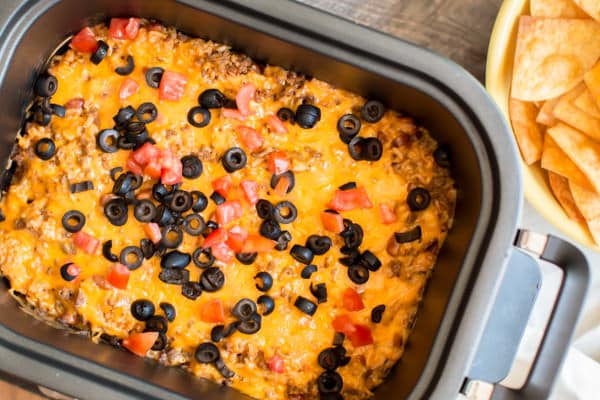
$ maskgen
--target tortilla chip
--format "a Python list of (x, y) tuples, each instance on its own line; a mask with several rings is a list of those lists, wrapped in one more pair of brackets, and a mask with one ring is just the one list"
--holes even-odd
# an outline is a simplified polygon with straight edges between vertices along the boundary
[(556, 143), (580, 169), (589, 180), (596, 192), (600, 193), (600, 144), (582, 133), (564, 124), (558, 123), (555, 127), (548, 129), (547, 133), (552, 137)]
[(600, 244), (600, 195), (594, 192), (589, 191), (582, 187), (572, 182), (569, 183), (574, 201), (585, 220), (594, 240), (598, 244)]
[(540, 17), (559, 18), (588, 18), (587, 14), (571, 0), (531, 0), (530, 10), (532, 16)]
[(559, 101), (556, 105), (553, 111), (554, 117), (564, 122), (588, 135), (596, 140), (600, 140), (600, 119), (594, 117), (581, 110), (573, 104), (576, 100), (586, 89), (585, 85), (579, 85), (574, 89), (561, 97)]
[(597, 0), (573, 0), (578, 6), (590, 16), (595, 19), (600, 21), (600, 2)]
[(588, 91), (586, 87), (586, 90), (576, 98), (572, 104), (582, 111), (596, 119), (600, 119), (600, 110), (597, 105), (589, 90)]
[(600, 56), (600, 24), (592, 20), (572, 19), (539, 18), (527, 16), (520, 17), (517, 47), (515, 57), (511, 96), (517, 99), (527, 101), (538, 101), (551, 99), (559, 96), (569, 91), (582, 81), (585, 72), (592, 68)]
[(556, 97), (558, 98), (548, 100), (544, 102), (540, 108), (540, 110), (536, 119), (537, 123), (548, 126), (552, 126), (556, 124), (556, 119), (553, 114), (553, 110), (560, 99), (560, 97)]
[(533, 164), (541, 158), (543, 143), (543, 136), (536, 122), (537, 110), (534, 104), (520, 101), (514, 99), (510, 99), (509, 107), (510, 113), (510, 117), (515, 137), (519, 146), (524, 161), (529, 165)]
[(600, 61), (590, 70), (584, 75), (584, 79), (586, 86), (590, 92), (591, 96), (593, 97), (595, 101), (597, 106), (600, 107)]
[(550, 186), (554, 195), (563, 208), (568, 217), (573, 220), (582, 223), (586, 221), (577, 207), (571, 193), (568, 179), (552, 172), (548, 172), (548, 175)]
[(557, 174), (584, 187), (589, 190), (595, 190), (593, 186), (588, 179), (580, 169), (556, 143), (549, 134), (546, 133), (544, 140), (544, 145), (541, 160), (541, 167), (552, 173)]

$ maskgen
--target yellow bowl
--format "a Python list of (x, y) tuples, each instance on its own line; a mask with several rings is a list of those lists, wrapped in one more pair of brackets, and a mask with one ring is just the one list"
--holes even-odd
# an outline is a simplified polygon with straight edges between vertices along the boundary
[[(495, 22), (490, 42), (486, 67), (486, 88), (508, 120), (508, 108), (510, 91), (519, 17), (525, 14), (529, 14), (529, 0), (505, 0)], [(586, 226), (580, 224), (570, 219), (552, 194), (545, 172), (541, 168), (538, 163), (529, 167), (521, 158), (521, 165), (525, 195), (528, 201), (539, 211), (542, 216), (554, 225), (567, 236), (599, 252), (600, 247), (595, 244)]]

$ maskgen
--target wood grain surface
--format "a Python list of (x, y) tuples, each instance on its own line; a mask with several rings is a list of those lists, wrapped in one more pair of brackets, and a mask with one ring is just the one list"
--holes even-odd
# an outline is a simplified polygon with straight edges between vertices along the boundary
[[(487, 47), (493, 24), (502, 0), (297, 0), (304, 3), (372, 28), (377, 29), (428, 48), (446, 56), (463, 66), (483, 83)], [(43, 398), (8, 384), (0, 381), (0, 400), (40, 400)]]

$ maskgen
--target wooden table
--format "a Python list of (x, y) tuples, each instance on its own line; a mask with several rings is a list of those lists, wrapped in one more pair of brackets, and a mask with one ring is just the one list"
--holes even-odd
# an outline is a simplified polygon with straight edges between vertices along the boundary
[[(450, 58), (463, 66), (483, 83), (488, 42), (496, 15), (502, 1), (498, 0), (334, 0), (297, 0), (301, 2), (349, 19), (359, 24), (368, 26), (426, 47)], [(41, 400), (41, 397), (29, 393), (15, 386), (0, 382), (1, 399), (12, 400)]]

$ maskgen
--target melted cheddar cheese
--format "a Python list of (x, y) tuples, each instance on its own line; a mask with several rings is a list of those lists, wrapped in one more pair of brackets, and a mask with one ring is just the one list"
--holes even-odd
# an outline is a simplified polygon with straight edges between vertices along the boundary
[[(110, 45), (107, 57), (98, 65), (91, 64), (89, 55), (72, 50), (54, 58), (48, 72), (58, 79), (58, 90), (50, 102), (68, 106), (65, 118), (54, 117), (47, 127), (28, 122), (13, 158), (18, 165), (10, 188), (0, 202), (6, 220), (0, 223), (0, 272), (10, 280), (11, 290), (23, 296), (40, 316), (88, 332), (97, 341), (102, 333), (120, 339), (144, 330), (144, 323), (133, 319), (129, 308), (136, 299), (151, 299), (160, 315), (159, 302), (170, 302), (178, 314), (167, 330), (168, 346), (164, 351), (148, 351), (147, 356), (169, 365), (180, 365), (198, 376), (225, 383), (255, 398), (296, 399), (318, 398), (316, 379), (324, 371), (316, 361), (321, 350), (331, 347), (335, 332), (331, 322), (337, 315), (349, 315), (353, 321), (370, 327), (374, 343), (354, 348), (347, 338), (343, 344), (351, 361), (337, 370), (343, 379), (343, 396), (349, 399), (367, 398), (402, 354), (425, 286), (452, 221), (455, 193), (449, 173), (434, 162), (435, 141), (410, 118), (389, 110), (378, 123), (362, 123), (361, 137), (379, 137), (384, 149), (382, 158), (377, 162), (353, 161), (335, 129), (339, 118), (348, 113), (359, 115), (365, 99), (315, 79), (309, 79), (274, 66), (262, 66), (220, 44), (186, 37), (173, 30), (144, 22), (135, 40), (111, 39), (106, 26), (93, 27), (96, 37)], [(193, 153), (203, 161), (204, 172), (198, 179), (184, 179), (181, 190), (212, 193), (211, 181), (227, 174), (219, 158), (225, 150), (235, 146), (244, 147), (235, 130), (240, 125), (252, 126), (266, 138), (262, 150), (248, 153), (247, 167), (230, 174), (235, 185), (228, 198), (244, 199), (238, 183), (247, 178), (259, 183), (259, 196), (274, 203), (288, 199), (299, 209), (296, 221), (281, 227), (293, 236), (287, 251), (260, 253), (252, 265), (216, 262), (226, 277), (224, 288), (213, 293), (204, 292), (196, 301), (182, 296), (181, 287), (159, 281), (160, 257), (153, 257), (131, 273), (126, 290), (114, 289), (105, 279), (113, 264), (99, 254), (89, 255), (74, 247), (72, 235), (63, 228), (60, 218), (69, 210), (79, 210), (87, 217), (83, 231), (103, 242), (112, 240), (114, 254), (126, 246), (138, 245), (146, 233), (129, 208), (129, 220), (122, 228), (111, 225), (104, 214), (102, 200), (114, 187), (108, 172), (115, 167), (125, 167), (130, 151), (103, 153), (96, 145), (97, 132), (114, 126), (113, 117), (120, 108), (147, 102), (155, 103), (160, 116), (147, 127), (158, 148), (171, 148), (179, 158)], [(198, 344), (210, 341), (210, 332), (215, 324), (203, 322), (198, 315), (203, 303), (220, 298), (226, 307), (226, 325), (236, 320), (230, 310), (241, 297), (256, 300), (262, 293), (256, 289), (254, 277), (258, 271), (269, 271), (275, 282), (267, 294), (275, 298), (275, 312), (262, 318), (262, 328), (253, 336), (237, 332), (217, 343), (223, 360), (236, 376), (225, 380), (213, 365), (198, 363), (193, 357)], [(372, 251), (384, 265), (362, 285), (353, 284), (341, 262), (343, 238), (324, 229), (320, 218), (338, 187), (350, 180), (365, 188), (374, 207), (343, 212), (343, 216), (362, 226), (365, 237), (359, 249)], [(244, 122), (224, 117), (220, 109), (213, 109), (211, 124), (201, 129), (187, 123), (188, 110), (197, 105), (200, 92), (215, 87), (231, 99), (246, 82), (258, 88), (251, 105), (252, 115)], [(282, 107), (296, 108), (304, 101), (319, 107), (323, 117), (312, 130), (286, 123), (288, 134), (273, 133), (266, 120)], [(334, 243), (330, 251), (312, 261), (319, 269), (308, 280), (299, 277), (303, 266), (288, 254), (293, 244), (304, 244), (310, 234), (328, 235)], [(145, 70), (156, 66), (183, 74), (189, 79), (180, 101), (159, 100), (158, 91), (146, 85)], [(275, 150), (287, 152), (296, 180), (295, 188), (283, 198), (272, 192), (266, 156)], [(316, 301), (310, 292), (310, 284), (326, 283), (328, 297), (311, 318), (293, 305), (298, 295)], [(422, 186), (431, 193), (431, 204), (423, 211), (411, 212), (406, 201), (409, 190)], [(243, 200), (243, 216), (228, 227), (239, 225), (256, 235), (261, 221), (253, 207)], [(36, 141), (50, 137), (56, 144), (56, 155), (46, 162), (33, 153)], [(360, 294), (365, 308), (351, 313), (344, 309), (342, 292), (352, 287)], [(395, 243), (394, 233), (408, 231), (418, 225), (422, 228), (422, 240), (404, 244)], [(70, 261), (81, 267), (80, 276), (69, 283), (61, 278), (60, 267)], [(118, 94), (124, 80), (133, 78), (139, 85), (137, 92), (123, 101)], [(185, 234), (179, 251), (192, 253), (204, 239)], [(136, 61), (133, 73), (125, 78), (113, 71), (124, 64), (128, 54)], [(383, 224), (379, 205), (388, 204), (398, 218), (396, 223)], [(95, 189), (72, 195), (70, 184), (91, 180)], [(271, 372), (267, 363), (275, 354), (283, 359), (284, 372)], [(371, 322), (371, 310), (381, 304), (386, 306), (381, 323)], [(202, 215), (206, 221), (214, 217), (215, 204), (211, 201)], [(146, 176), (138, 193), (150, 190), (156, 181)], [(190, 263), (190, 281), (197, 281), (202, 271)]]

